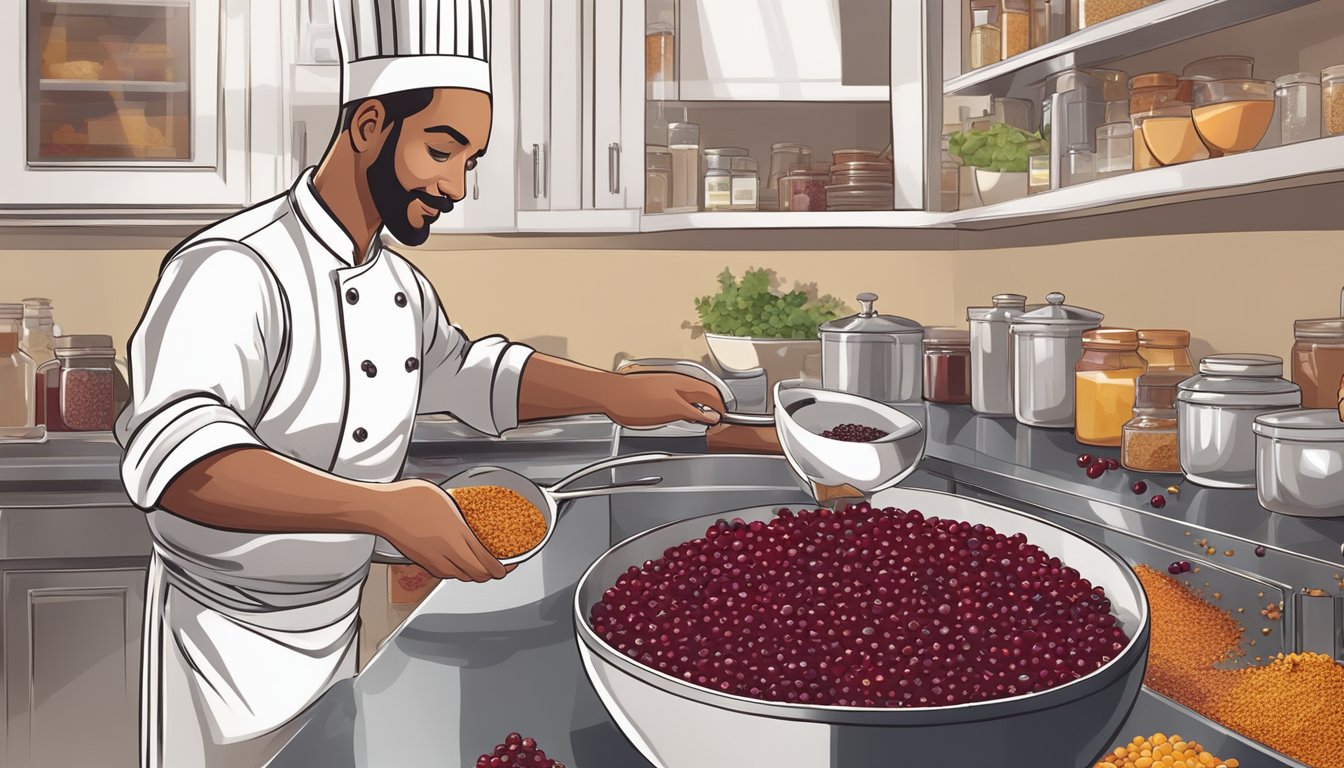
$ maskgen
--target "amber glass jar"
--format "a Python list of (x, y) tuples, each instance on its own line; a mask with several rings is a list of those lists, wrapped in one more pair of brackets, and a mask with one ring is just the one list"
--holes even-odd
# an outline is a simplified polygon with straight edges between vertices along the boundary
[(1075, 434), (1078, 441), (1085, 444), (1101, 446), (1121, 446), (1123, 425), (1131, 419), (1137, 380), (1145, 371), (1145, 363), (1138, 353), (1138, 335), (1136, 331), (1125, 329), (1098, 329), (1082, 334), (1083, 354), (1075, 368)]
[(1292, 381), (1300, 387), (1302, 392), (1302, 409), (1334, 409), (1338, 406), (1341, 381), (1344, 376), (1344, 318), (1321, 319), (1299, 320), (1294, 323), (1295, 343), (1292, 350)]
[(1189, 352), (1190, 336), (1189, 331), (1168, 329), (1158, 330), (1138, 330), (1139, 347), (1138, 354), (1145, 360), (1147, 372), (1169, 371), (1175, 373), (1181, 373), (1188, 377), (1195, 375), (1195, 368)]
[(971, 403), (971, 364), (970, 335), (968, 330), (945, 328), (930, 328), (925, 331), (923, 343), (924, 399), (932, 402), (966, 404)]

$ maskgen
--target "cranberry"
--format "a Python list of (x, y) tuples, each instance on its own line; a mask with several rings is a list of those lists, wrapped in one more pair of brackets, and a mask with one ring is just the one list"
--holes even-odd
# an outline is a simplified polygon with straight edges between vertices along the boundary
[(1258, 557), (1266, 557), (1266, 548), (1263, 546), (1257, 546), (1254, 551), (1255, 555)]
[(1113, 458), (1105, 458), (1106, 465), (1108, 470), (1116, 470), (1120, 469), (1120, 465), (1119, 461)]
[(1131, 491), (1136, 495), (1141, 495), (1145, 493), (1148, 487), (1145, 481), (1140, 480), (1134, 482), (1131, 486)]
[(1183, 572), (1182, 565), (1179, 561), (1170, 564), (1167, 569), (1170, 574), (1174, 575), (1178, 575)]
[(1098, 479), (1105, 473), (1106, 467), (1104, 463), (1097, 463), (1089, 466), (1086, 471), (1087, 477), (1091, 479)]
[(1180, 563), (1181, 573), (1187, 573), (1192, 571), (1192, 564), (1188, 561), (1181, 561)]
[(830, 439), (848, 442), (872, 442), (887, 436), (888, 432), (874, 428), (856, 424), (842, 424), (822, 432), (821, 436)]
[(1085, 453), (1078, 456), (1076, 460), (1077, 465), (1082, 468), (1086, 468), (1092, 464), (1093, 458), (1090, 454)]
[(503, 743), (496, 746), (492, 753), (481, 755), (476, 762), (476, 768), (564, 768), (564, 764), (548, 757), (543, 750), (538, 748), (535, 739), (523, 737), (516, 732), (508, 735)]
[(1166, 507), (1166, 500), (1165, 496), (1159, 494), (1154, 496), (1150, 499), (1150, 503), (1155, 509), (1160, 509)]

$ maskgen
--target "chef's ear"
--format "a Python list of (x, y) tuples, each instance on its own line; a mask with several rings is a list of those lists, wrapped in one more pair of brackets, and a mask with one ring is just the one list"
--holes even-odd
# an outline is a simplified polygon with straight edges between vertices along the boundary
[(377, 153), (387, 133), (386, 117), (388, 113), (379, 99), (366, 99), (358, 104), (350, 124), (350, 141), (356, 152), (363, 153), (371, 151)]

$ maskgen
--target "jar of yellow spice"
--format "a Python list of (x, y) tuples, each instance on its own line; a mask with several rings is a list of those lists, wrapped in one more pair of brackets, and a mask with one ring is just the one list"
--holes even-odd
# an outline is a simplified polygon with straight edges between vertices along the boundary
[(1145, 372), (1146, 363), (1138, 353), (1139, 342), (1136, 330), (1104, 328), (1085, 332), (1082, 337), (1083, 353), (1075, 368), (1075, 437), (1081, 443), (1098, 446), (1121, 446), (1123, 426), (1131, 417), (1134, 404), (1136, 381)]

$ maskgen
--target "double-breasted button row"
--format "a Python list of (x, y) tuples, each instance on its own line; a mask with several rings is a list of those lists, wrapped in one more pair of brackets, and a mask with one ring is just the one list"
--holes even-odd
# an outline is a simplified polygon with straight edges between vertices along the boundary
[[(360, 298), (359, 292), (357, 288), (352, 287), (347, 289), (345, 296), (347, 302), (351, 305), (357, 304)], [(406, 307), (408, 303), (407, 295), (403, 292), (396, 292), (394, 296), (394, 303), (399, 307)]]
[[(376, 377), (378, 371), (377, 366), (370, 360), (363, 360), (359, 368), (370, 378)], [(419, 360), (415, 357), (408, 357), (404, 363), (404, 368), (408, 373), (416, 371), (419, 367)]]

